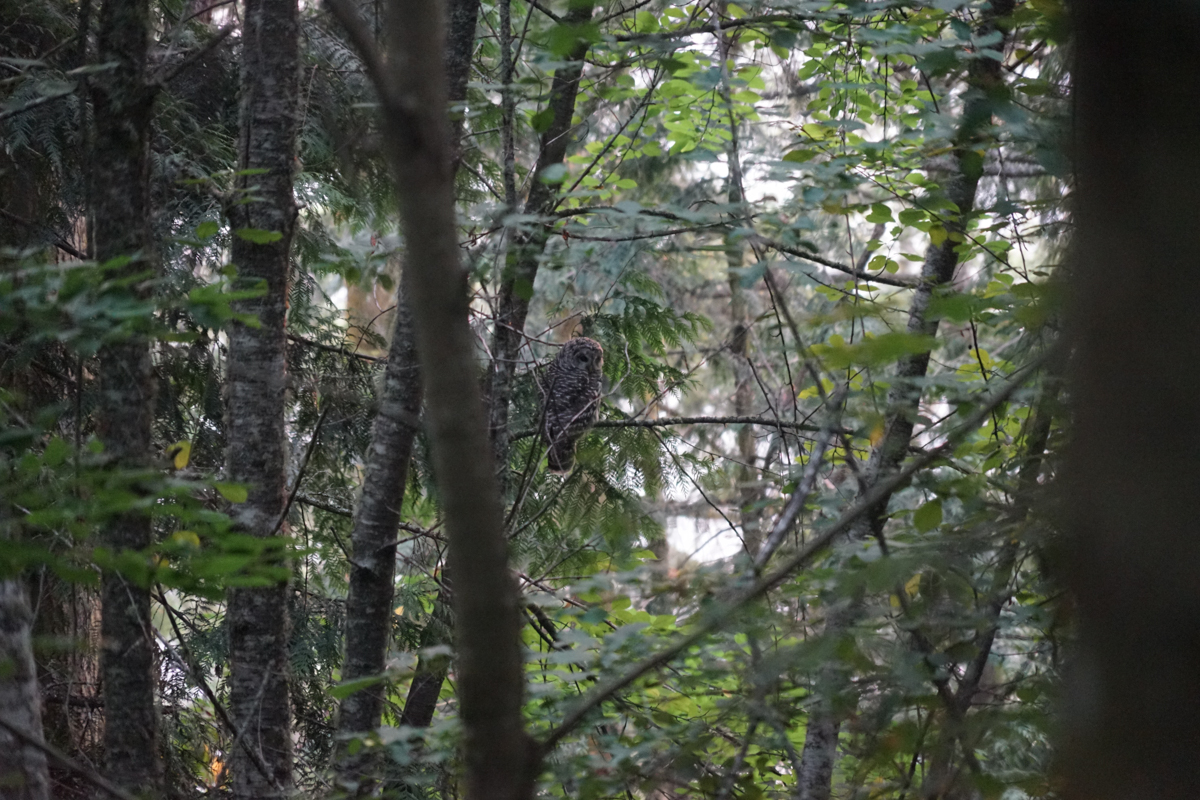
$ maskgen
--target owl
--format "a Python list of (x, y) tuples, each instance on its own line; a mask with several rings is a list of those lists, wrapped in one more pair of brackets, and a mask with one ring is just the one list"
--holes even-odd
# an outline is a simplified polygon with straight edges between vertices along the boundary
[(598, 414), (603, 362), (603, 349), (597, 341), (584, 337), (578, 337), (570, 340), (562, 347), (547, 369), (542, 382), (542, 435), (547, 446), (549, 469), (558, 472), (568, 471), (573, 467), (575, 442), (594, 424)]

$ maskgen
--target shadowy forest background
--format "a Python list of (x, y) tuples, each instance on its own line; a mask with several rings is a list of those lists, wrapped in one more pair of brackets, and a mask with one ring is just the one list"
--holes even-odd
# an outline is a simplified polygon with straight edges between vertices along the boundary
[[(713, 798), (1194, 798), (1200, 737), (1200, 546), (1192, 508), (1200, 480), (1200, 334), (1192, 294), (1200, 168), (1200, 3), (1036, 0), (699, 0), (326, 0), (10, 0), (0, 8), (0, 795), (13, 798)], [(576, 334), (596, 339), (605, 351), (601, 411), (568, 472), (548, 472), (540, 430), (544, 366)]]

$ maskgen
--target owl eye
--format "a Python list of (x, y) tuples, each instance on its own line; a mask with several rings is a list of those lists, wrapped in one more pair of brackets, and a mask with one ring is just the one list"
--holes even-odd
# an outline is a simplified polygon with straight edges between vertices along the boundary
[(579, 362), (582, 363), (587, 363), (588, 361), (588, 356), (585, 354), (580, 354), (578, 357)]

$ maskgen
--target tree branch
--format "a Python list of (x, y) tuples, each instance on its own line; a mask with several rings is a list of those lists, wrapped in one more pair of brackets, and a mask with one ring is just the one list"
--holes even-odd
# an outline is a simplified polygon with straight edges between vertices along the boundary
[(725, 625), (742, 606), (765, 595), (824, 550), (856, 521), (918, 472), (944, 456), (964, 438), (977, 430), (995, 408), (1007, 400), (1054, 351), (1048, 351), (1015, 374), (976, 409), (974, 413), (939, 446), (912, 461), (904, 468), (875, 484), (832, 524), (784, 562), (777, 570), (758, 580), (751, 586), (734, 594), (730, 600), (698, 621), (690, 633), (680, 636), (676, 642), (644, 660), (622, 675), (598, 685), (539, 743), (543, 755), (549, 752), (597, 706), (638, 679), (673, 660), (709, 634)]

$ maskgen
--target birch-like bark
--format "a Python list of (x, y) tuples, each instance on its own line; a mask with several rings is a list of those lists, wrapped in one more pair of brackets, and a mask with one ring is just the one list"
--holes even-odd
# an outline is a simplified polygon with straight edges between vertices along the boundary
[(469, 324), (469, 307), (459, 255), (444, 63), (443, 5), (425, 0), (391, 0), (387, 10), (388, 59), (380, 58), (367, 30), (347, 0), (336, 0), (329, 5), (348, 28), (375, 81), (384, 116), (384, 140), (399, 192), (406, 247), (405, 281), (411, 297), (428, 402), (426, 416), (436, 478), (449, 540), (449, 566), (455, 577), (454, 597), (459, 708), (464, 732), (465, 797), (522, 800), (532, 795), (537, 759), (522, 718), (524, 669), (517, 588), (508, 569), (501, 500), (475, 363), (475, 343)]
[(1195, 754), (1200, 751), (1200, 690), (1194, 677), (1200, 660), (1200, 540), (1194, 503), (1200, 479), (1200, 335), (1194, 296), (1178, 284), (1196, 271), (1195, 244), (1196, 210), (1200, 205), (1200, 155), (1194, 146), (1200, 127), (1200, 5), (1195, 2), (1136, 3), (1118, 0), (1092, 0), (1071, 5), (1076, 24), (1074, 82), (1077, 235), (1066, 320), (1073, 353), (1068, 395), (1075, 411), (1067, 462), (1064, 515), (1071, 543), (1062, 560), (1073, 590), (1078, 639), (1067, 680), (1064, 748), (1065, 796), (1071, 800), (1180, 800), (1200, 794)]
[[(149, 0), (104, 0), (98, 18), (96, 59), (113, 67), (91, 77), (94, 131), (89, 193), (94, 257), (102, 263), (122, 255), (133, 259), (120, 271), (130, 276), (157, 269), (150, 230), (149, 167), (150, 123), (153, 95), (147, 84), (146, 64), (149, 39)], [(110, 571), (102, 577), (101, 669), (105, 704), (104, 741), (107, 777), (126, 790), (157, 796), (162, 787), (156, 699), (155, 650), (150, 624), (150, 598), (146, 589)], [(98, 355), (100, 392), (97, 417), (99, 437), (115, 468), (147, 468), (150, 462), (154, 386), (148, 339), (136, 335), (103, 347)], [(101, 538), (114, 551), (146, 549), (151, 543), (151, 520), (143, 514), (120, 514), (105, 525)], [(142, 286), (131, 290), (143, 298), (148, 291)]]
[[(39, 742), (43, 740), (42, 723), (35, 663), (33, 658), (31, 635), (32, 616), (23, 586), (19, 580), (0, 580), (0, 718)], [(49, 778), (46, 758), (42, 751), (17, 739), (6, 729), (0, 726), (0, 786), (4, 787), (4, 797), (10, 800), (49, 800)]]
[[(907, 327), (910, 336), (935, 337), (939, 320), (929, 318), (928, 309), (937, 289), (952, 281), (959, 257), (957, 251), (966, 229), (966, 219), (973, 211), (980, 175), (972, 149), (982, 128), (991, 122), (994, 93), (1003, 87), (1000, 62), (989, 57), (972, 60), (968, 75), (968, 93), (954, 145), (957, 168), (945, 188), (945, 194), (960, 213), (947, 215), (943, 222), (948, 235), (943, 243), (928, 247), (918, 287), (913, 291)], [(888, 397), (888, 411), (883, 438), (873, 450), (863, 473), (860, 494), (897, 473), (910, 445), (922, 393), (921, 380), (926, 376), (931, 353), (927, 351), (904, 357), (898, 362)], [(816, 682), (816, 700), (809, 717), (796, 791), (798, 800), (830, 800), (841, 718), (838, 697), (844, 678), (838, 664), (831, 663), (819, 671)], [(825, 622), (824, 637), (839, 638), (846, 635), (861, 614), (861, 598), (843, 598), (831, 607)], [(862, 539), (881, 532), (892, 492), (887, 493), (853, 525), (849, 536)], [(977, 32), (982, 37), (999, 30), (996, 20), (1011, 16), (1015, 0), (994, 0)], [(1002, 52), (1005, 39), (995, 48)]]
[[(232, 514), (240, 529), (260, 538), (284, 533), (286, 438), (284, 429), (286, 373), (286, 309), (291, 247), (297, 213), (293, 191), (299, 99), (299, 15), (297, 0), (247, 0), (242, 41), (239, 170), (265, 170), (239, 179), (238, 187), (250, 200), (227, 210), (234, 231), (232, 257), (242, 283), (263, 285), (265, 295), (238, 303), (238, 311), (256, 315), (261, 327), (234, 324), (229, 330), (227, 455), (228, 479), (248, 486), (248, 500), (232, 507)], [(229, 592), (227, 616), (230, 640), (230, 714), (245, 744), (261, 758), (253, 760), (242, 746), (229, 754), (235, 799), (287, 797), (293, 780), (290, 705), (288, 691), (288, 587), (286, 581), (272, 586), (234, 589)], [(249, 228), (281, 234), (275, 242), (257, 244), (235, 231)]]

